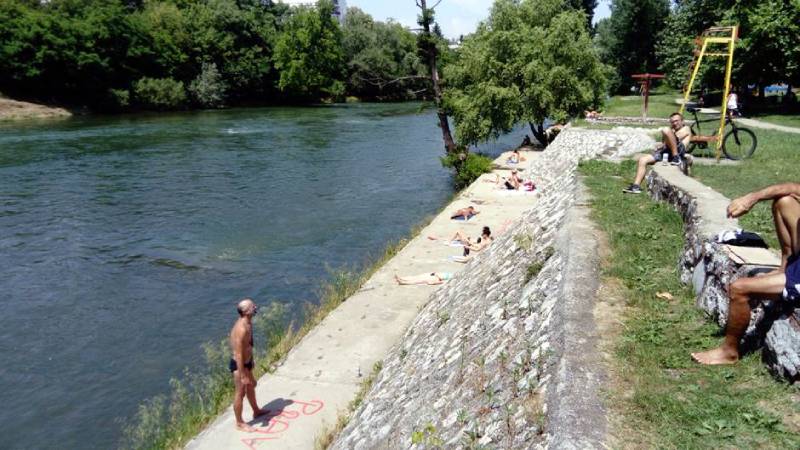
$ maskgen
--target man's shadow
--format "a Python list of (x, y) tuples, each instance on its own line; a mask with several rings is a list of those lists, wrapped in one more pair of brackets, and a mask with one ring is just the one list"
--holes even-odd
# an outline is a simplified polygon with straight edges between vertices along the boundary
[(254, 426), (267, 426), (274, 417), (281, 416), (286, 408), (294, 403), (292, 399), (276, 398), (260, 408), (266, 411), (266, 413), (254, 418), (253, 420), (249, 422), (249, 425)]

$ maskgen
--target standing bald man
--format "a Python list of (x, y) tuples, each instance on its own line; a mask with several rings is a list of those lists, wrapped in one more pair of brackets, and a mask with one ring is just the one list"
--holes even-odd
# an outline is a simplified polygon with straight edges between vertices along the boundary
[(257, 383), (252, 373), (254, 365), (253, 354), (252, 318), (256, 315), (258, 308), (252, 299), (247, 298), (239, 302), (237, 306), (239, 316), (230, 333), (230, 342), (232, 357), (229, 364), (229, 368), (233, 375), (235, 386), (235, 397), (233, 406), (237, 429), (242, 431), (251, 432), (255, 430), (242, 419), (243, 400), (246, 395), (253, 412), (253, 418), (266, 413), (258, 407), (256, 399), (255, 388)]

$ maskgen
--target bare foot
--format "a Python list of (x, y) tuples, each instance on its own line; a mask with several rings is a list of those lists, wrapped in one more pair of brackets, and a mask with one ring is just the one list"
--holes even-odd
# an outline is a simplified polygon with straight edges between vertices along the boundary
[(738, 361), (738, 354), (734, 351), (729, 350), (723, 347), (713, 349), (703, 352), (691, 353), (692, 358), (698, 363), (706, 365), (716, 365), (733, 364)]
[(243, 422), (236, 423), (236, 425), (235, 426), (237, 430), (250, 433), (255, 432), (255, 428)]
[(430, 240), (438, 240), (438, 238), (436, 236), (430, 235), (426, 237)]

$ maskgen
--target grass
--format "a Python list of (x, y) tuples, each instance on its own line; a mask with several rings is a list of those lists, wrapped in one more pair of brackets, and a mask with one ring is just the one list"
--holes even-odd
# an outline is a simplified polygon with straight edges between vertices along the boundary
[[(620, 332), (613, 342), (613, 371), (614, 387), (609, 394), (611, 409), (621, 416), (620, 429), (614, 431), (620, 442), (615, 448), (800, 448), (800, 411), (797, 388), (774, 380), (756, 354), (747, 355), (733, 367), (703, 367), (692, 362), (688, 353), (718, 345), (721, 340), (718, 327), (708, 321), (694, 305), (694, 295), (690, 288), (680, 283), (677, 264), (683, 245), (683, 225), (680, 216), (666, 204), (652, 202), (647, 196), (624, 196), (620, 189), (635, 170), (632, 160), (620, 164), (592, 161), (581, 165), (581, 171), (592, 194), (593, 218), (608, 237), (610, 252), (603, 273), (607, 284), (619, 285), (625, 304)], [(656, 292), (670, 292), (675, 299), (669, 301), (656, 298)]]
[(796, 113), (794, 114), (755, 114), (748, 117), (762, 121), (778, 125), (800, 128), (800, 114)]
[[(672, 113), (678, 111), (680, 106), (674, 100), (683, 96), (680, 92), (671, 90), (663, 87), (659, 87), (654, 91), (650, 93), (648, 105), (648, 117), (655, 118), (667, 118)], [(640, 117), (642, 113), (643, 97), (636, 95), (630, 96), (614, 96), (607, 100), (602, 110), (604, 116), (613, 116)]]
[[(772, 184), (790, 181), (798, 182), (798, 167), (800, 167), (800, 134), (786, 133), (777, 131), (754, 129), (758, 139), (758, 146), (752, 158), (743, 161), (740, 165), (734, 166), (713, 165), (709, 166), (693, 165), (693, 174), (695, 178), (731, 199)], [(762, 202), (748, 214), (739, 219), (743, 228), (759, 233), (775, 249), (778, 245), (769, 202)]]
[[(229, 352), (227, 339), (216, 344), (208, 343), (203, 346), (206, 356), (206, 366), (198, 370), (185, 369), (182, 379), (170, 379), (171, 391), (169, 395), (158, 396), (143, 403), (133, 421), (124, 428), (120, 449), (170, 449), (181, 448), (233, 402), (233, 382), (227, 367)], [(330, 280), (321, 287), (319, 293), (319, 305), (307, 305), (302, 325), (296, 328), (293, 322), (286, 326), (285, 313), (286, 308), (276, 303), (254, 321), (255, 341), (267, 343), (255, 356), (257, 363), (253, 373), (256, 378), (275, 370), (277, 365), (300, 340), (332, 311), (353, 294), (382, 266), (395, 255), (433, 219), (432, 215), (412, 229), (408, 237), (389, 244), (373, 262), (360, 272), (343, 270), (333, 272)]]

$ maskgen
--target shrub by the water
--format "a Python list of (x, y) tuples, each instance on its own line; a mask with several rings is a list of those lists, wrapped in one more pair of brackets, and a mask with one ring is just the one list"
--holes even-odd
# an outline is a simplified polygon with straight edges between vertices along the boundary
[(183, 82), (177, 81), (171, 78), (163, 78), (159, 79), (151, 78), (143, 78), (134, 83), (134, 95), (137, 102), (142, 108), (161, 110), (177, 109), (183, 106), (186, 100), (186, 94)]
[(203, 63), (201, 71), (197, 78), (192, 81), (189, 87), (189, 92), (194, 102), (201, 106), (211, 108), (216, 108), (223, 105), (227, 88), (215, 63)]
[(464, 188), (473, 182), (484, 173), (491, 172), (493, 165), (493, 160), (485, 155), (472, 153), (461, 153), (459, 154), (450, 154), (441, 158), (441, 162), (444, 167), (457, 169), (454, 175), (454, 184), (457, 189)]

